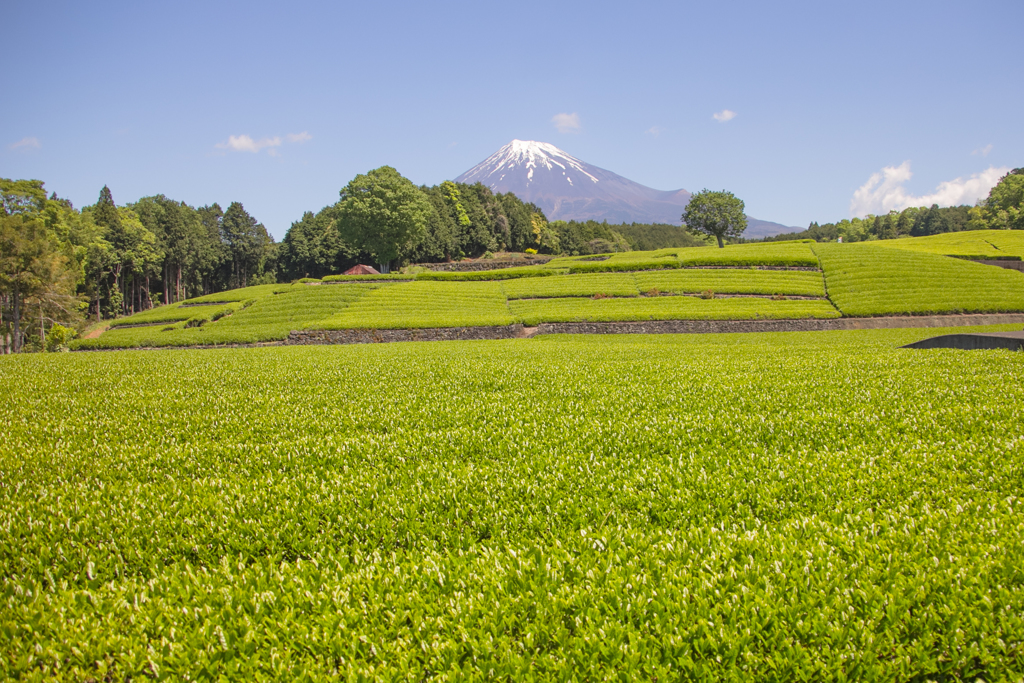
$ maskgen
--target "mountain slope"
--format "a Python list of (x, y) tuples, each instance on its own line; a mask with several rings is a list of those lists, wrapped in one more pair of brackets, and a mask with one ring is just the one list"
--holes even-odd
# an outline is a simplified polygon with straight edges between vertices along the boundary
[[(456, 182), (467, 183), (480, 182), (496, 192), (512, 192), (522, 199), (538, 205), (551, 220), (606, 220), (610, 223), (666, 223), (680, 225), (683, 210), (692, 195), (687, 190), (661, 191), (650, 188), (576, 158), (548, 143), (514, 140), (457, 178)], [(745, 237), (761, 237), (790, 231), (795, 228), (749, 218)]]

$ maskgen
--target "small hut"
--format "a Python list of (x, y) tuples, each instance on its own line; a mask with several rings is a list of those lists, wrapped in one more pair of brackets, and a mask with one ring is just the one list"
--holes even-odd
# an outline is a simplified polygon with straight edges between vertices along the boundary
[(379, 275), (380, 273), (372, 267), (367, 265), (359, 264), (345, 271), (344, 275)]

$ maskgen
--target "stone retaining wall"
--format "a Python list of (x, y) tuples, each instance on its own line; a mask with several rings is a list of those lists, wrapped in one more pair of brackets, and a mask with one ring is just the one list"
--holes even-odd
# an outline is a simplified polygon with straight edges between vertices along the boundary
[(672, 321), (541, 323), (537, 329), (536, 334), (670, 334), (775, 332), (947, 327), (982, 325), (1024, 323), (1024, 313), (1011, 314), (973, 314), (930, 316), (900, 316), (888, 317), (787, 320), (684, 320)]
[(980, 260), (975, 262), (981, 263), (986, 265), (995, 266), (1007, 269), (1012, 269), (1024, 273), (1024, 261), (1000, 260)]
[(333, 330), (306, 330), (290, 332), (286, 343), (290, 345), (380, 343), (389, 342), (414, 341), (490, 340), (515, 338), (523, 336), (523, 327), (520, 323), (514, 325), (495, 327), (467, 327), (412, 329), (355, 329)]

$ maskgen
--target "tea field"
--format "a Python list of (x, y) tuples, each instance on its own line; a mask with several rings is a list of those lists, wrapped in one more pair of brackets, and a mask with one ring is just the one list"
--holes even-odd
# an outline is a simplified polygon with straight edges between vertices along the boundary
[(221, 292), (115, 320), (102, 336), (72, 342), (75, 349), (246, 344), (285, 340), (291, 330), (376, 329), (405, 329), (569, 322), (792, 319), (959, 313), (1024, 312), (1024, 274), (933, 253), (937, 250), (972, 252), (1013, 250), (1019, 239), (1005, 231), (978, 231), (969, 235), (914, 238), (851, 244), (817, 244), (801, 242), (732, 245), (725, 248), (689, 248), (556, 258), (544, 264), (474, 272), (428, 272), (379, 276), (337, 276)]
[(1024, 654), (1024, 353), (897, 349), (943, 329), (727, 335), (549, 336), (530, 340), (1, 356), (0, 452), (0, 678), (29, 680), (859, 680), (1021, 680)]

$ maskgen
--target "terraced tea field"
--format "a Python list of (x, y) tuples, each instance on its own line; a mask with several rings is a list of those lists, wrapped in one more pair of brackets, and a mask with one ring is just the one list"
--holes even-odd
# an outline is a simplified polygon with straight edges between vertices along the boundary
[(853, 244), (820, 244), (813, 247), (821, 259), (829, 298), (844, 316), (866, 316), (940, 313), (1024, 311), (1024, 273), (954, 258), (879, 246), (883, 242), (866, 242)]
[(531, 340), (11, 356), (0, 357), (6, 400), (0, 403), (0, 678), (32, 680), (859, 680), (1019, 680), (1024, 666), (1024, 383), (1024, 354), (1008, 352), (912, 351), (895, 347), (942, 329), (781, 334), (543, 337)]
[(1011, 230), (981, 230), (977, 231), (956, 232), (922, 237), (878, 241), (876, 245), (890, 248), (941, 255), (968, 257), (979, 259), (1004, 259), (1019, 260), (1024, 257), (1024, 232)]
[[(556, 258), (544, 264), (477, 272), (437, 272), (389, 276), (329, 276), (318, 282), (262, 286), (220, 293), (118, 319), (98, 338), (72, 342), (79, 349), (255, 343), (285, 340), (291, 330), (382, 329), (493, 326), (547, 322), (608, 322), (662, 320), (726, 320), (793, 319), (956, 313), (1024, 312), (1024, 274), (930, 253), (931, 249), (950, 250), (953, 237), (939, 236), (947, 241), (919, 238), (852, 244), (811, 244), (802, 242), (736, 245), (725, 248), (693, 248)], [(986, 230), (957, 238), (963, 251), (975, 251), (1001, 243), (1008, 252), (1018, 238)], [(896, 244), (919, 246), (917, 251)]]

